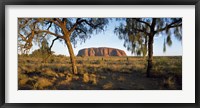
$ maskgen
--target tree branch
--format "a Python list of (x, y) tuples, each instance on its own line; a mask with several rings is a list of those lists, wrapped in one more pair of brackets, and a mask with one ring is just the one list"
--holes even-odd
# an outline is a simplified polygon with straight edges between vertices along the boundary
[(144, 21), (140, 20), (137, 18), (132, 18), (134, 19), (138, 22), (143, 23), (149, 27), (150, 27), (150, 24)]
[(103, 23), (99, 23), (95, 25), (90, 22), (89, 22), (86, 20), (81, 21), (84, 22), (90, 26), (90, 27), (95, 28), (102, 24)]
[(25, 20), (25, 23), (23, 24), (19, 24), (19, 28), (24, 28), (28, 23), (30, 19)]
[(71, 33), (75, 30), (78, 25), (79, 24), (83, 22), (83, 20), (80, 21), (80, 18), (77, 18), (76, 22), (73, 26), (69, 31)]
[(79, 18), (77, 18), (76, 22), (73, 26), (69, 31), (71, 33), (75, 30), (79, 23), (80, 25), (83, 21), (84, 22), (88, 25), (93, 28), (95, 28), (102, 24), (103, 23), (99, 23), (95, 25), (90, 22), (86, 21), (88, 20), (82, 19), (82, 20)]
[(48, 50), (48, 56), (41, 62), (46, 62), (47, 59), (52, 55), (51, 50), (51, 49), (53, 46), (54, 42), (58, 39), (60, 38), (58, 37), (57, 37), (54, 39), (53, 40)]
[(23, 41), (26, 41), (25, 35), (24, 37), (21, 33), (18, 33), (20, 37), (21, 37)]
[(51, 53), (51, 49), (55, 41), (59, 39), (59, 37), (57, 37), (54, 39), (53, 40), (51, 44), (49, 49), (49, 53)]
[[(52, 26), (52, 22), (50, 22), (50, 24), (48, 28), (47, 27), (48, 32), (51, 26)], [(42, 37), (44, 38), (48, 33), (47, 33)]]
[(61, 25), (62, 21), (58, 18), (55, 18)]
[(65, 18), (63, 18), (62, 21), (65, 27), (66, 27), (67, 23), (67, 19)]
[(40, 33), (44, 32), (55, 36), (61, 38), (63, 38), (63, 36), (56, 34), (47, 30), (38, 30), (40, 31), (35, 31), (36, 33)]
[(145, 30), (134, 28), (132, 29), (136, 29), (134, 30), (145, 33), (146, 35), (150, 35), (150, 33), (149, 33)]
[(175, 21), (163, 28), (156, 30), (156, 33), (160, 32), (167, 29), (177, 27), (182, 26), (182, 23), (178, 25), (173, 25), (182, 21), (182, 19), (178, 19), (180, 20)]
[(58, 22), (57, 22), (51, 18), (46, 19), (48, 20), (60, 27), (61, 27), (60, 23)]
[(49, 30), (52, 25), (52, 22), (50, 22), (50, 24), (48, 28), (46, 29)]
[(83, 30), (79, 28), (74, 29), (78, 32), (78, 30), (86, 35), (87, 34), (86, 31)]
[(170, 26), (170, 28), (172, 28), (182, 26), (182, 23), (178, 25)]

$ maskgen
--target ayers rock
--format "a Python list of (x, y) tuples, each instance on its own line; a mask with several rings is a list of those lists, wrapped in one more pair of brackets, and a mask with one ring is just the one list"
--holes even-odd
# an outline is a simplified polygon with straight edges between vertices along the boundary
[(102, 47), (98, 47), (100, 48), (87, 48), (79, 50), (77, 57), (78, 56), (126, 56), (126, 53), (122, 50), (114, 48)]

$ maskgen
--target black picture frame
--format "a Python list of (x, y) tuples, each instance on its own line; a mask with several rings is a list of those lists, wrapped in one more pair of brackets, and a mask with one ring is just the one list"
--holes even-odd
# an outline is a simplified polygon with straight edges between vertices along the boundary
[[(199, 69), (199, 57), (200, 52), (199, 48), (200, 44), (200, 37), (199, 39), (200, 31), (200, 0), (28, 0), (1, 0), (0, 5), (0, 58), (1, 62), (0, 67), (0, 107), (3, 108), (22, 108), (20, 107), (27, 108), (55, 108), (79, 108), (84, 107), (84, 108), (88, 107), (105, 108), (110, 108), (114, 107), (119, 108), (155, 108), (161, 107), (166, 108), (196, 108), (200, 107), (199, 93), (200, 89), (200, 83), (199, 76), (200, 78)], [(196, 78), (195, 85), (195, 103), (127, 103), (129, 104), (123, 103), (89, 103), (85, 104), (79, 103), (61, 103), (63, 104), (55, 103), (5, 103), (5, 56), (5, 6), (7, 5), (195, 5), (195, 80)]]

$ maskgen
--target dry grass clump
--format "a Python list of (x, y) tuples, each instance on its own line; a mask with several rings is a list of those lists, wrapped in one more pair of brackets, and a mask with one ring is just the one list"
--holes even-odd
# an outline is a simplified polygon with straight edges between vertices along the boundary
[(69, 73), (68, 73), (65, 78), (64, 80), (60, 81), (58, 85), (69, 85), (73, 79), (73, 74)]
[(66, 80), (67, 82), (71, 82), (73, 78), (73, 74), (69, 73), (66, 75)]
[(65, 74), (63, 73), (58, 73), (58, 76), (61, 77), (65, 77)]
[(19, 84), (20, 86), (24, 86), (28, 81), (30, 79), (27, 78), (25, 79), (23, 79), (19, 80)]
[(58, 85), (68, 85), (69, 83), (65, 80), (63, 80), (59, 82)]
[(163, 83), (165, 87), (171, 89), (175, 89), (175, 78), (171, 76), (169, 77), (165, 79), (164, 79)]
[(104, 90), (108, 89), (112, 89), (113, 87), (113, 83), (111, 82), (106, 83), (104, 86), (103, 84), (103, 89), (106, 89)]
[(24, 73), (30, 73), (35, 71), (35, 66), (33, 65), (23, 65), (19, 67), (23, 74)]
[(39, 58), (28, 56), (19, 56), (18, 63), (18, 88), (21, 90), (28, 90), (32, 89), (43, 90), (49, 89), (50, 90), (61, 90), (59, 89), (68, 90), (100, 90), (98, 89), (109, 90), (115, 89), (124, 90), (138, 90), (142, 89), (149, 90), (169, 89), (173, 89), (182, 90), (182, 57), (154, 57), (153, 64), (152, 78), (146, 78), (146, 73), (147, 63), (145, 58), (139, 57), (81, 57), (77, 57), (77, 65), (78, 73), (77, 75), (73, 74), (71, 65), (70, 58), (65, 56), (56, 56), (53, 58), (48, 59), (46, 63), (41, 63), (43, 58), (37, 59)]
[(73, 79), (75, 80), (79, 80), (81, 78), (79, 76), (75, 75), (73, 75)]
[(53, 85), (51, 81), (49, 79), (45, 78), (38, 78), (37, 83), (36, 81), (35, 87), (39, 89), (44, 89), (48, 87)]
[(97, 79), (95, 74), (90, 74), (90, 80), (93, 85), (97, 85)]
[(78, 73), (82, 75), (86, 72), (86, 68), (85, 68), (82, 66), (78, 66)]
[(19, 74), (18, 78), (19, 82), (19, 86), (25, 86), (29, 79), (28, 76), (27, 76), (23, 74)]
[(83, 81), (84, 83), (88, 83), (90, 79), (89, 76), (89, 74), (88, 73), (84, 73), (83, 76)]
[(83, 82), (85, 83), (89, 83), (89, 82), (93, 84), (93, 85), (97, 85), (97, 79), (95, 74), (91, 74), (85, 73), (83, 75)]
[(45, 75), (52, 77), (58, 77), (58, 74), (57, 74), (53, 71), (51, 69), (45, 68), (46, 69), (42, 69), (42, 74)]

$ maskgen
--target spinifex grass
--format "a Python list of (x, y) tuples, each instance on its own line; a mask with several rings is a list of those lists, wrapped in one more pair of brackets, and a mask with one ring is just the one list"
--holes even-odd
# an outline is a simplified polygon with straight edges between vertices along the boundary
[(28, 90), (34, 89), (45, 90), (45, 89), (52, 90), (62, 89), (67, 90), (102, 90), (106, 89), (117, 90), (156, 90), (169, 89), (182, 90), (182, 56), (164, 57), (154, 57), (153, 62), (153, 71), (151, 79), (146, 77), (146, 73), (147, 63), (145, 58), (141, 57), (76, 57), (77, 65), (78, 70), (79, 74), (75, 75), (71, 72), (71, 66), (69, 57), (63, 56), (53, 56), (46, 61), (46, 63), (41, 63), (43, 59), (34, 57), (26, 56), (19, 56), (18, 65), (18, 89), (23, 90), (25, 89)]

